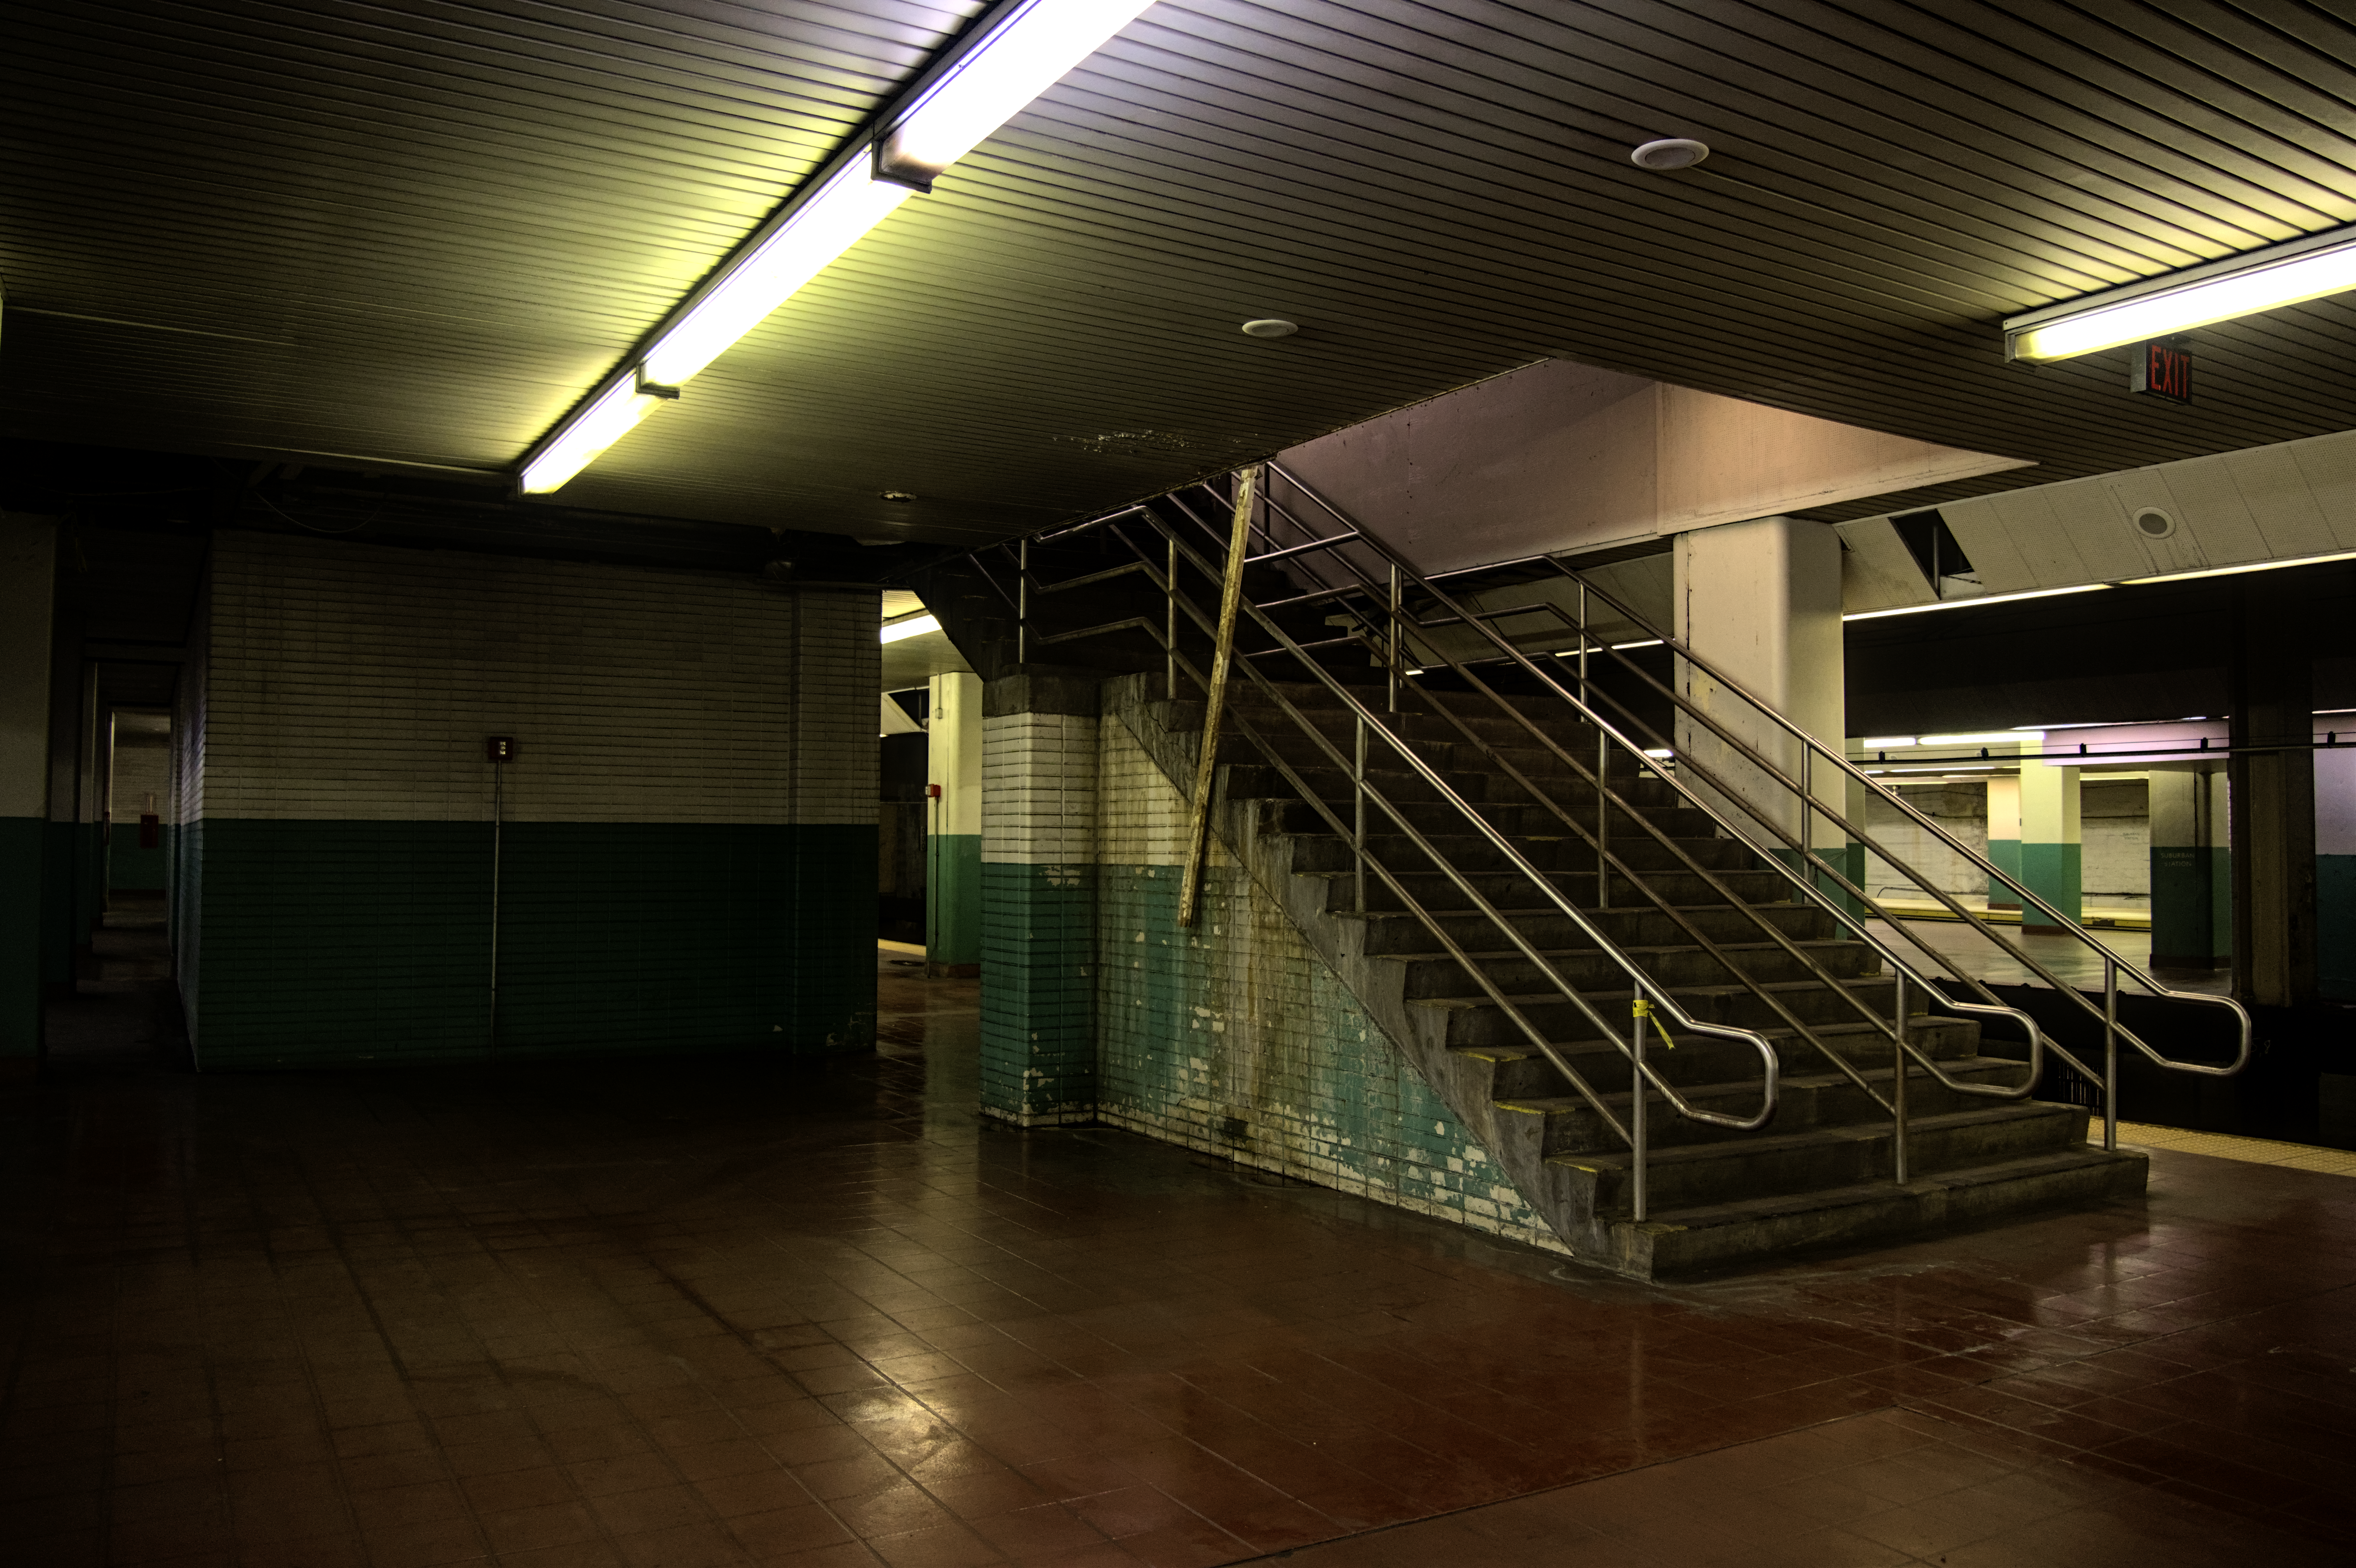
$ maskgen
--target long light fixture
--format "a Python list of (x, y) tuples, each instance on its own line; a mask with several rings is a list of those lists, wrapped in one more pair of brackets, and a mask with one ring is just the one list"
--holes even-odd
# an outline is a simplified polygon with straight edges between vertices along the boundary
[(2356, 230), (2343, 229), (2297, 240), (2008, 318), (2004, 323), (2008, 358), (2035, 361), (2063, 359), (2356, 289)]
[(941, 625), (937, 616), (928, 612), (884, 624), (880, 629), (879, 641), (886, 645), (941, 630)]
[(2106, 582), (1937, 602), (1869, 612), (1843, 614), (1842, 621), (1851, 622), (2025, 601), (2062, 595), (2101, 591), (2112, 586)]
[(882, 133), (841, 152), (658, 329), (627, 366), (535, 445), (520, 465), (520, 489), (541, 495), (561, 487), (827, 267), (907, 199), (983, 141), (1148, 8), (1153, 0), (1015, 0), (916, 84), (885, 117)]
[(2356, 550), (2121, 580), (2123, 585), (2135, 585), (2174, 581), (2282, 569), (2356, 559)]

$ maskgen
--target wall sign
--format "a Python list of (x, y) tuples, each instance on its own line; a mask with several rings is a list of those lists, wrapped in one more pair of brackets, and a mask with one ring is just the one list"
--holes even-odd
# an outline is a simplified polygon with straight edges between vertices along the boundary
[(2185, 403), (2191, 402), (2191, 361), (2189, 349), (2179, 339), (2154, 339), (2137, 345), (2130, 367), (2130, 390)]

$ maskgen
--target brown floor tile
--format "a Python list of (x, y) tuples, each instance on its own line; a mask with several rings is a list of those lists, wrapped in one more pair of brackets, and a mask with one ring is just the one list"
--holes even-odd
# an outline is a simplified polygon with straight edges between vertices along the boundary
[(1884, 1568), (1922, 1551), (1958, 1567), (2222, 1564), (2237, 1542), (2304, 1568), (2356, 1534), (2341, 1480), (2356, 1456), (2356, 1202), (2342, 1179), (2160, 1153), (2151, 1198), (1687, 1286), (1638, 1287), (1319, 1189), (1240, 1189), (1226, 1169), (1128, 1134), (984, 1130), (971, 1118), (972, 986), (885, 980), (884, 1049), (859, 1061), (480, 1072), (96, 1080), (37, 1089), (69, 1126), (80, 1096), (145, 1095), (166, 1191), (64, 1186), (66, 1145), (40, 1145), (18, 1211), (70, 1243), (37, 1262), (40, 1309), (1, 1321), (26, 1375), (0, 1409), (0, 1512), (57, 1561), (341, 1564), (367, 1525), (367, 1568), (472, 1561), (605, 1568), (620, 1563), (1209, 1565), (1290, 1549), (1296, 1563)]

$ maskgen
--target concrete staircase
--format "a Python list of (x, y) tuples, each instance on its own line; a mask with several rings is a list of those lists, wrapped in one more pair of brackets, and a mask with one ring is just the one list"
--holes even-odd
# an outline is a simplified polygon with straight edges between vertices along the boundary
[[(1910, 1181), (1895, 1183), (1891, 1119), (1857, 1081), (1889, 1093), (1893, 1051), (1859, 1008), (1891, 1019), (1896, 987), (1869, 945), (1843, 938), (1830, 912), (1794, 901), (1787, 880), (1630, 756), (1615, 752), (1613, 788), (1633, 810), (1612, 809), (1610, 839), (1629, 868), (1601, 887), (1595, 850), (1498, 767), (1509, 762), (1550, 799), (1592, 823), (1596, 791), (1481, 696), (1440, 694), (1477, 743), (1439, 712), (1399, 715), (1393, 731), (1697, 1020), (1756, 1028), (1772, 1042), (1783, 1072), (1781, 1108), (1764, 1129), (1740, 1133), (1685, 1118), (1649, 1088), (1649, 1218), (1633, 1219), (1630, 1150), (1491, 993), (1519, 1009), (1624, 1123), (1633, 1076), (1625, 1059), (1401, 828), (1410, 826), (1607, 1019), (1627, 1019), (1634, 993), (1623, 971), (1430, 784), (1376, 747), (1370, 776), (1398, 814), (1369, 813), (1369, 848), (1429, 918), (1371, 874), (1360, 911), (1351, 845), (1333, 825), (1353, 820), (1352, 780), (1278, 704), (1240, 678), (1233, 688), (1214, 821), (1226, 841), (1577, 1256), (1640, 1278), (1707, 1271), (1811, 1248), (1987, 1220), (2040, 1207), (2141, 1191), (2146, 1160), (2088, 1147), (2083, 1107), (1960, 1095), (1919, 1071), (1910, 1077)], [(1124, 722), (1181, 792), (1190, 789), (1204, 718), (1199, 702), (1155, 700), (1160, 677), (1132, 675), (1106, 683), (1105, 716)], [(1747, 1117), (1760, 1102), (1759, 1059), (1744, 1043), (1686, 1031), (1653, 1062), (1697, 1107)], [(2017, 1083), (2020, 1063), (1981, 1056), (1977, 1023), (1914, 1013), (1911, 1037), (1958, 1080)], [(1280, 688), (1309, 724), (1350, 755), (1354, 721), (1327, 687), (1306, 681)], [(1573, 755), (1594, 756), (1595, 734), (1560, 705), (1532, 703), (1525, 710)]]

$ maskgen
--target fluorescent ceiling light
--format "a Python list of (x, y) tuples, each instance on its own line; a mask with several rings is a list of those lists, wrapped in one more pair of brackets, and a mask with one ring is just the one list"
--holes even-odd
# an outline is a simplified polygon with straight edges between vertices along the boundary
[(2138, 585), (2258, 571), (2356, 559), (2356, 550), (2333, 553), (2121, 580), (2122, 585)]
[(521, 483), (526, 493), (547, 494), (567, 482), (664, 400), (635, 389), (649, 382), (675, 391), (758, 325), (946, 167), (970, 151), (1145, 10), (1153, 0), (1018, 0), (896, 115), (882, 143), (838, 156), (837, 166), (770, 222), (662, 327), (637, 364), (565, 421), (526, 458)]
[(784, 224), (757, 243), (654, 343), (645, 357), (647, 379), (667, 385), (681, 386), (768, 315), (916, 192), (906, 186), (876, 180), (862, 164), (853, 163), (830, 179), (795, 210)]
[(663, 402), (677, 398), (676, 389), (666, 388), (649, 389), (641, 382), (624, 380), (616, 384), (566, 423), (556, 438), (530, 459), (520, 475), (520, 487), (526, 494), (541, 494), (558, 489)]
[(2106, 582), (2069, 587), (1978, 597), (1964, 600), (1945, 601), (1842, 615), (1843, 622), (1850, 622), (2024, 601), (2053, 596), (2099, 591), (2112, 586)]
[(1920, 744), (1926, 747), (1955, 745), (1983, 745), (2001, 743), (2017, 743), (2024, 741), (2042, 739), (2042, 731), (2016, 731), (1926, 735), (1920, 739)]
[(912, 637), (939, 631), (941, 627), (937, 615), (927, 613), (886, 624), (881, 627), (879, 635), (881, 643), (888, 645)]
[(1916, 737), (1909, 736), (1866, 737), (1856, 743), (1861, 748), (1868, 750), (1881, 750), (1911, 747), (1917, 744)]
[(884, 169), (926, 178), (956, 163), (1147, 9), (1153, 0), (1035, 0), (1011, 14), (988, 42), (966, 56), (895, 123), (884, 142), (878, 160)]
[(1668, 749), (1648, 749), (1644, 752), (1644, 755), (1656, 759), (1667, 759), (1674, 755), (1673, 751)]
[(1662, 639), (1631, 642), (1609, 645), (1612, 651), (1621, 651), (1663, 645)]
[(2008, 318), (2004, 324), (2008, 358), (2036, 361), (2066, 358), (2299, 303), (2356, 288), (2356, 232), (2340, 229), (2264, 249)]
[(1868, 770), (1874, 773), (1955, 773), (1994, 771), (1994, 764), (1975, 764), (1971, 765), (1946, 765), (1918, 767), (1896, 767), (1882, 769)]

